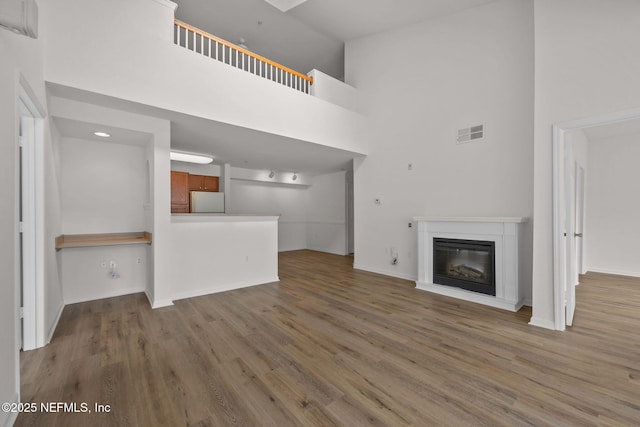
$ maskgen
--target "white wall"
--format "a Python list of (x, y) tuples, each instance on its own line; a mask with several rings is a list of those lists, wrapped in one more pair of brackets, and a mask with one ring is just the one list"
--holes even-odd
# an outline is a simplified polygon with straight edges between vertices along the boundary
[[(246, 214), (281, 214), (278, 224), (278, 248), (280, 252), (293, 250), (308, 249), (343, 255), (346, 253), (345, 197), (345, 172), (337, 172), (314, 176), (302, 175), (295, 181), (306, 183), (305, 185), (295, 185), (282, 182), (290, 178), (291, 173), (282, 173), (271, 179), (268, 178), (268, 171), (254, 171), (252, 180), (235, 178), (231, 180), (232, 202), (227, 213)], [(235, 167), (235, 176), (249, 177), (247, 169), (241, 175)], [(261, 179), (268, 179), (276, 182), (265, 182)]]
[(552, 124), (638, 108), (640, 104), (640, 57), (632, 53), (640, 50), (640, 3), (634, 0), (535, 0), (535, 145), (534, 160), (535, 168), (534, 209), (533, 312), (532, 323), (553, 328), (554, 318), (552, 184)]
[[(0, 29), (0, 97), (0, 199), (0, 242), (0, 270), (4, 273), (0, 286), (2, 293), (0, 300), (0, 374), (0, 402), (19, 402), (19, 351), (20, 341), (18, 315), (19, 297), (19, 260), (17, 227), (18, 217), (18, 123), (18, 102), (19, 80), (21, 75), (33, 90), (37, 102), (45, 106), (45, 95), (42, 74), (42, 40), (34, 40)], [(0, 412), (0, 426), (7, 426), (11, 424), (16, 414)], [(51, 284), (54, 290), (56, 284)]]
[(145, 198), (146, 163), (145, 147), (70, 138), (63, 138), (61, 142), (61, 170), (62, 226), (64, 234), (107, 233), (146, 231), (144, 210)]
[[(146, 291), (147, 285), (147, 245), (128, 245), (126, 246), (111, 246), (63, 249), (60, 253), (62, 268), (62, 279), (65, 304), (70, 304)], [(110, 261), (115, 261), (118, 278), (111, 278)], [(104, 262), (105, 267), (101, 267)]]
[(318, 70), (314, 69), (307, 74), (313, 78), (313, 83), (310, 87), (309, 93), (315, 97), (345, 108), (354, 111), (360, 111), (360, 107), (358, 101), (357, 91), (354, 87), (350, 86), (339, 80)]
[[(63, 234), (110, 233), (148, 231), (144, 207), (147, 201), (146, 182), (146, 150), (144, 146), (129, 145), (72, 138), (62, 138), (60, 143), (62, 226)], [(144, 291), (147, 286), (147, 249), (145, 245), (113, 246), (77, 249), (65, 249), (60, 253), (65, 304), (67, 304)], [(119, 278), (111, 279), (108, 265), (111, 260), (115, 261)], [(101, 266), (106, 262), (107, 268)]]
[[(346, 46), (346, 82), (357, 88), (368, 111), (369, 155), (355, 161), (355, 263), (358, 268), (415, 280), (417, 276), (416, 248), (417, 244), (416, 229), (407, 227), (413, 216), (532, 216), (533, 144), (533, 18), (531, 1), (520, 0), (497, 2), (401, 29), (348, 42)], [(457, 129), (481, 123), (486, 125), (486, 140), (456, 146)], [(531, 258), (531, 222), (525, 226), (522, 250), (527, 260)], [(390, 247), (398, 247), (399, 261), (395, 266), (391, 264)], [(531, 263), (521, 266), (531, 276)], [(392, 52), (397, 61), (383, 60)], [(373, 203), (376, 198), (382, 199), (380, 206)]]
[(315, 176), (313, 180), (313, 184), (308, 190), (306, 195), (307, 221), (307, 248), (309, 249), (341, 255), (347, 255), (346, 214), (346, 171), (332, 173)]
[(640, 134), (635, 134), (603, 140), (594, 140), (589, 142), (587, 215), (588, 221), (585, 233), (588, 237), (587, 250), (587, 270), (640, 277), (640, 222), (637, 217), (640, 210), (640, 198), (637, 197), (640, 180), (640, 169), (637, 164), (640, 157)]
[(170, 283), (171, 283), (171, 300), (185, 298), (278, 281), (277, 234), (277, 218), (213, 216), (173, 216), (172, 221), (172, 231), (171, 246), (172, 250)]
[(232, 203), (227, 213), (246, 214), (281, 214), (278, 224), (278, 252), (303, 249), (307, 249), (306, 223), (307, 217), (306, 194), (308, 187), (282, 184), (275, 184), (253, 181), (231, 179)]

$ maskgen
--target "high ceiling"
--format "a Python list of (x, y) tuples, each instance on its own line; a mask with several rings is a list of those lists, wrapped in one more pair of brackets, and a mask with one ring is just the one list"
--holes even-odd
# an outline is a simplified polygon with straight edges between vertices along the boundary
[[(349, 40), (435, 18), (491, 2), (496, 0), (307, 0), (284, 12), (264, 0), (174, 0), (178, 5), (176, 12), (177, 18), (238, 45), (242, 38), (250, 50), (303, 73), (316, 69), (339, 79), (344, 77), (344, 43)], [(295, 4), (299, 1), (272, 1), (272, 3)]]
[[(445, 15), (467, 8), (475, 7), (496, 0), (305, 0), (269, 0), (288, 11), (283, 12), (265, 0), (174, 0), (179, 4), (176, 14), (177, 18), (236, 44), (243, 38), (249, 49), (289, 67), (305, 73), (314, 68), (341, 79), (344, 72), (344, 42), (353, 39)], [(55, 85), (47, 85), (51, 95), (171, 120), (171, 144), (173, 149), (215, 155), (217, 163), (228, 163), (234, 166), (255, 169), (288, 170), (314, 174), (348, 168), (351, 160), (358, 154), (199, 118)], [(91, 134), (98, 124), (90, 124), (57, 118), (56, 124), (63, 136), (79, 138), (96, 139)], [(146, 136), (119, 129), (107, 129), (112, 135), (111, 143), (141, 143)]]

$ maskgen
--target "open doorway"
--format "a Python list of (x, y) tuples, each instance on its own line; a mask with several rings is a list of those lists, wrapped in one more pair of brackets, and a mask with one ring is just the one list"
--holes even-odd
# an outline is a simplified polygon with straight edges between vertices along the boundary
[[(593, 240), (589, 243), (590, 232), (589, 223), (597, 220), (586, 215), (586, 232), (585, 227), (585, 207), (588, 203), (589, 193), (587, 189), (599, 179), (592, 179), (587, 163), (599, 162), (612, 146), (608, 145), (606, 136), (640, 134), (640, 110), (619, 113), (559, 124), (554, 127), (554, 168), (553, 173), (554, 195), (554, 291), (555, 329), (562, 330), (572, 325), (576, 300), (575, 287), (579, 282), (579, 275), (589, 270), (605, 272), (614, 272), (610, 267), (605, 270), (593, 266), (594, 259), (588, 267), (588, 250), (585, 254), (586, 245), (605, 246), (605, 240), (597, 243)], [(598, 202), (605, 207), (601, 210), (612, 215), (621, 213), (614, 202)], [(608, 171), (620, 171), (620, 166), (613, 164), (596, 168)], [(603, 192), (610, 197), (619, 186), (610, 186)], [(604, 151), (591, 153), (587, 147), (595, 146)], [(626, 271), (618, 270), (622, 275)], [(587, 155), (591, 161), (587, 162)]]

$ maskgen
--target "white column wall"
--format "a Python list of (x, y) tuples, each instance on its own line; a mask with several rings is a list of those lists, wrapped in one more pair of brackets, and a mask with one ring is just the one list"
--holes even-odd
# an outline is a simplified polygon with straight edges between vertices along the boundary
[(573, 120), (599, 116), (620, 111), (637, 109), (640, 105), (640, 57), (631, 53), (640, 50), (640, 3), (633, 0), (535, 0), (535, 144), (534, 159), (535, 171), (534, 198), (533, 309), (532, 324), (549, 327), (554, 324), (553, 244), (552, 163), (552, 125)]
[(313, 182), (306, 195), (307, 217), (307, 248), (309, 249), (341, 255), (347, 255), (346, 214), (346, 172), (341, 171), (332, 173), (315, 176)]
[[(33, 90), (34, 100), (44, 107), (46, 100), (42, 74), (43, 74), (42, 56), (43, 42), (14, 34), (4, 29), (0, 29), (0, 96), (0, 197), (3, 201), (0, 205), (0, 239), (3, 243), (0, 247), (0, 269), (3, 273), (0, 287), (2, 294), (0, 301), (0, 378), (0, 402), (19, 402), (20, 385), (19, 366), (20, 329), (18, 312), (20, 291), (19, 274), (19, 252), (17, 226), (18, 220), (18, 146), (19, 124), (18, 100), (21, 77)], [(59, 290), (52, 258), (50, 252), (45, 252), (45, 288), (47, 292), (42, 296), (45, 304), (45, 321), (55, 317), (57, 313), (49, 314), (50, 306), (57, 307), (56, 300), (59, 296)], [(16, 414), (0, 412), (0, 426), (11, 425)], [(54, 215), (50, 221), (45, 220), (44, 229), (45, 236), (51, 233), (51, 229), (59, 226)], [(44, 143), (49, 144), (48, 123), (45, 118), (44, 126), (45, 130)], [(45, 165), (51, 161), (51, 152), (48, 147), (45, 151)]]

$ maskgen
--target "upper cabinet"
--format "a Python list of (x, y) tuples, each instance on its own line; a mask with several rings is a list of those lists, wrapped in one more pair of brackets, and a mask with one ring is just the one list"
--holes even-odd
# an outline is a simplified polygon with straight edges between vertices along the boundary
[(219, 192), (219, 177), (198, 175), (194, 175), (190, 174), (188, 179), (189, 187), (189, 191), (200, 191)]
[(190, 191), (196, 191), (219, 192), (219, 177), (213, 176), (193, 175), (186, 172), (171, 171), (171, 213), (190, 213)]

